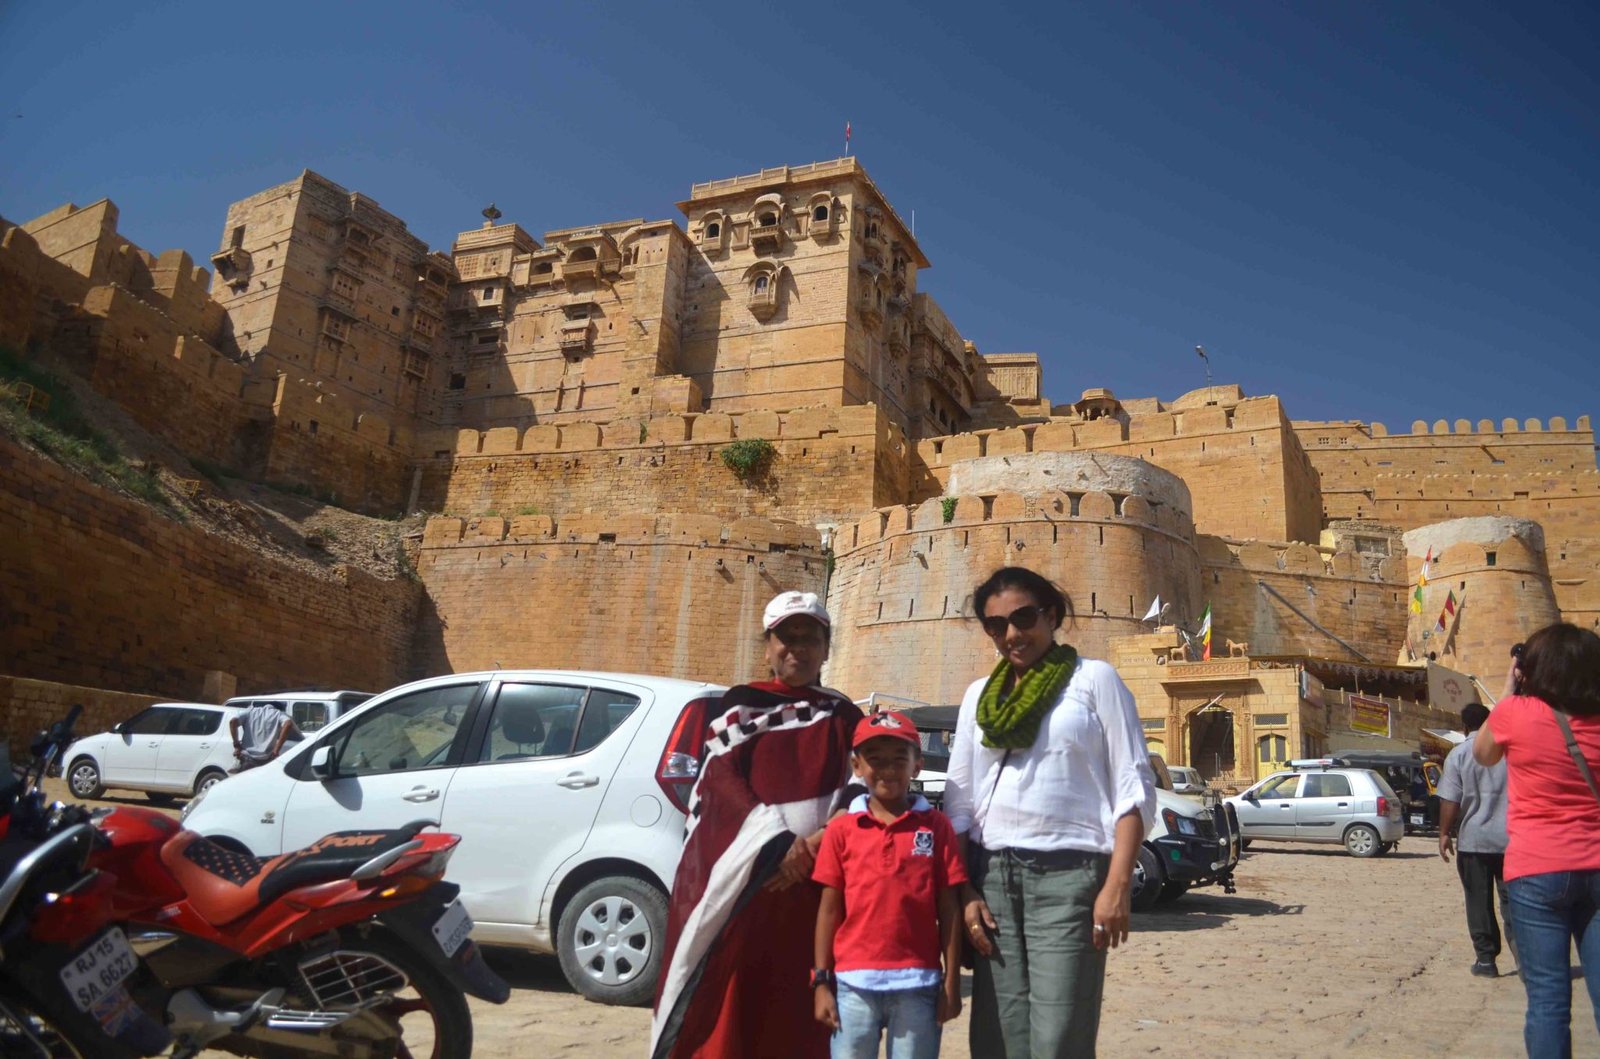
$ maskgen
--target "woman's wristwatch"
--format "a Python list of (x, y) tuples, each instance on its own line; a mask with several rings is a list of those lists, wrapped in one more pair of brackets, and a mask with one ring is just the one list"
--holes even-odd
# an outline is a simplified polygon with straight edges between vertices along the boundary
[(837, 981), (835, 972), (831, 969), (813, 968), (811, 975), (811, 986), (814, 990), (819, 987), (826, 987), (832, 990), (836, 990)]

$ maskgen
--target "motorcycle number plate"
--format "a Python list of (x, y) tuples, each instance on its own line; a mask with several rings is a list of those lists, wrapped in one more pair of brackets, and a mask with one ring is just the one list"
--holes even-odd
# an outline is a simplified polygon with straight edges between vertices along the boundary
[(103, 998), (115, 991), (137, 968), (137, 960), (121, 928), (113, 928), (71, 960), (60, 970), (60, 978), (66, 990), (79, 1010), (88, 1012)]
[(467, 938), (473, 926), (471, 919), (464, 906), (459, 900), (454, 900), (432, 926), (432, 932), (446, 956), (452, 956)]

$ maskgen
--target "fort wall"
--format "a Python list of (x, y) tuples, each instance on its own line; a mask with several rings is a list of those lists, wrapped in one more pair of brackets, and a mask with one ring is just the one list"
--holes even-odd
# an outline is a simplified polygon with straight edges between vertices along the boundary
[(56, 721), (64, 718), (72, 705), (81, 705), (83, 710), (74, 730), (79, 737), (105, 731), (113, 724), (125, 720), (146, 707), (165, 700), (158, 697), (0, 675), (0, 702), (5, 704), (0, 714), (0, 739), (9, 741), (12, 765), (21, 765), (27, 760), (27, 748), (34, 735)]
[(420, 589), (410, 580), (381, 581), (346, 565), (319, 572), (269, 559), (243, 546), (173, 520), (147, 506), (99, 487), (0, 437), (0, 537), (9, 543), (0, 553), (0, 671), (13, 676), (191, 699), (202, 695), (213, 670), (235, 675), (239, 692), (314, 685), (382, 690), (411, 674), (412, 632)]
[[(935, 703), (956, 703), (970, 682), (994, 668), (994, 648), (974, 619), (970, 597), (974, 587), (1001, 565), (1024, 565), (1054, 580), (1070, 596), (1076, 615), (1060, 635), (1086, 656), (1106, 658), (1111, 638), (1141, 631), (1141, 618), (1157, 593), (1181, 612), (1198, 613), (1199, 565), (1191, 522), (1176, 504), (1152, 505), (1139, 495), (1088, 488), (1071, 494), (1052, 489), (1030, 494), (1010, 492), (927, 500), (916, 506), (883, 508), (834, 533), (835, 564), (827, 601), (835, 623), (835, 651), (824, 674), (829, 683), (857, 697), (879, 690)], [(946, 521), (946, 500), (954, 500)]]
[(1213, 607), (1213, 656), (1226, 654), (1228, 640), (1248, 644), (1251, 656), (1301, 654), (1342, 659), (1353, 658), (1352, 648), (1371, 662), (1393, 663), (1396, 644), (1404, 638), (1407, 614), (1404, 558), (1393, 557), (1367, 563), (1352, 550), (1333, 551), (1302, 543), (1274, 543), (1202, 536), (1199, 540), (1202, 597)]
[(1315, 475), (1275, 397), (1245, 398), (1232, 407), (1212, 406), (1152, 412), (1123, 419), (1108, 417), (1085, 421), (1054, 419), (1047, 423), (920, 440), (915, 449), (922, 465), (915, 470), (915, 499), (944, 492), (951, 464), (976, 457), (1040, 451), (1097, 451), (1142, 458), (1185, 479), (1194, 502), (1195, 525), (1199, 531), (1236, 537), (1278, 540), (1315, 540), (1320, 529)]
[[(1537, 522), (1510, 518), (1465, 518), (1422, 527), (1405, 534), (1408, 557), (1408, 592), (1414, 589), (1424, 556), (1433, 551), (1429, 582), (1424, 588), (1421, 614), (1410, 614), (1405, 643), (1418, 657), (1435, 656), (1440, 663), (1475, 676), (1498, 695), (1509, 663), (1509, 648), (1540, 628), (1563, 618), (1545, 560), (1545, 538)], [(1455, 596), (1455, 615), (1444, 613), (1450, 594)]]
[(771, 597), (784, 590), (825, 591), (827, 563), (814, 528), (759, 517), (731, 520), (709, 515), (566, 515), (432, 519), (426, 524), (418, 569), (428, 596), (419, 625), (418, 664), (429, 674), (509, 667), (562, 667), (652, 673), (727, 684), (767, 677), (761, 634), (761, 615)]
[[(675, 415), (604, 423), (576, 423), (430, 433), (416, 440), (422, 459), (420, 507), (454, 514), (613, 511), (662, 512), (689, 511), (729, 518), (779, 515), (807, 523), (852, 520), (863, 510), (904, 500), (907, 489), (907, 448), (903, 434), (873, 405), (725, 415)], [(776, 452), (766, 471), (749, 482), (741, 481), (720, 459), (722, 449), (737, 439), (767, 439)]]

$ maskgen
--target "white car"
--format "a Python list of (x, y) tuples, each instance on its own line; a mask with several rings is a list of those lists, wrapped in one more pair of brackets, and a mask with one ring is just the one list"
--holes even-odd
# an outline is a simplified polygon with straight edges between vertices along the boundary
[(1208, 786), (1198, 770), (1191, 767), (1169, 765), (1168, 770), (1173, 782), (1172, 790), (1176, 793), (1183, 794), (1200, 794), (1207, 790)]
[(164, 803), (179, 795), (199, 795), (228, 776), (228, 770), (237, 765), (227, 722), (241, 711), (232, 707), (192, 703), (162, 703), (151, 706), (104, 733), (76, 740), (63, 756), (63, 774), (72, 793), (78, 798), (98, 798), (107, 787), (142, 790), (155, 802)]
[(185, 809), (185, 826), (233, 848), (266, 857), (305, 846), (332, 832), (397, 827), (425, 818), (462, 837), (446, 877), (460, 886), (477, 941), (557, 953), (567, 979), (585, 996), (608, 1003), (642, 1003), (653, 995), (665, 934), (667, 896), (682, 851), (687, 806), (710, 707), (726, 688), (676, 679), (581, 671), (501, 670), (430, 678), (385, 692), (328, 724), (279, 759), (234, 777)]

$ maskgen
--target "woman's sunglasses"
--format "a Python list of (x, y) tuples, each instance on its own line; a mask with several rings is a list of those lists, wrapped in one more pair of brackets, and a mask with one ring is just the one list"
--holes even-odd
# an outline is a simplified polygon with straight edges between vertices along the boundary
[(1037, 605), (1029, 605), (1016, 609), (1007, 616), (988, 616), (981, 619), (982, 628), (991, 637), (1000, 637), (1006, 633), (1008, 626), (1012, 626), (1021, 631), (1031, 630), (1038, 622), (1044, 610)]

